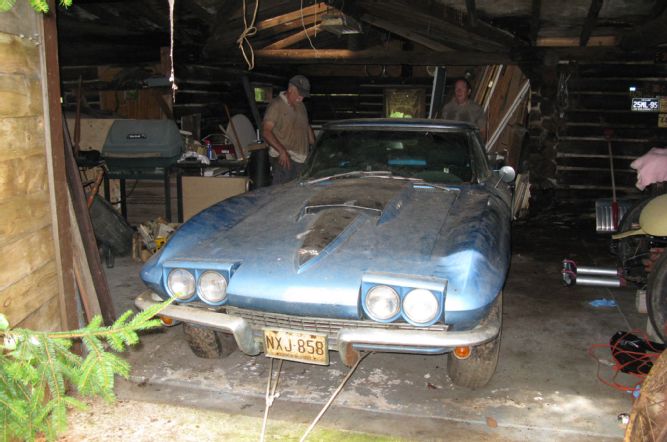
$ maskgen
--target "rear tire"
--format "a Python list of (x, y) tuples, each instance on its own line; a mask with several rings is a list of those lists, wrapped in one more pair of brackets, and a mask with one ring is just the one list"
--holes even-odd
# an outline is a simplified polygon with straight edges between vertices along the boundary
[(220, 358), (222, 354), (222, 349), (221, 344), (216, 333), (212, 330), (184, 323), (183, 326), (183, 330), (186, 341), (194, 354), (198, 357), (208, 359), (213, 359)]
[[(452, 382), (459, 386), (474, 389), (480, 388), (488, 384), (496, 370), (499, 354), (501, 339), (501, 332), (497, 337), (488, 342), (472, 348), (471, 355), (466, 359), (458, 359), (451, 353), (446, 357), (448, 358), (447, 365), (448, 374)], [(500, 320), (502, 329), (502, 292), (497, 298), (494, 305), (486, 318), (482, 321), (482, 325), (486, 324), (493, 320)]]

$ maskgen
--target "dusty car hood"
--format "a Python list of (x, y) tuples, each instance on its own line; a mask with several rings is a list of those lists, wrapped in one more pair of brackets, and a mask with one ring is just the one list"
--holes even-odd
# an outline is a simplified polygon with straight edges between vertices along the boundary
[(509, 249), (509, 232), (501, 201), (481, 186), (437, 187), (422, 183), (384, 178), (363, 178), (326, 181), (315, 184), (291, 184), (247, 195), (221, 203), (203, 212), (184, 225), (160, 254), (145, 266), (141, 276), (152, 288), (163, 293), (161, 263), (182, 261), (207, 263), (230, 262), (239, 264), (229, 282), (229, 305), (302, 315), (360, 318), (359, 295), (361, 279), (365, 272), (381, 272), (394, 274), (437, 277), (448, 281), (445, 310), (465, 310), (482, 307), (490, 303), (500, 289), (507, 269)]

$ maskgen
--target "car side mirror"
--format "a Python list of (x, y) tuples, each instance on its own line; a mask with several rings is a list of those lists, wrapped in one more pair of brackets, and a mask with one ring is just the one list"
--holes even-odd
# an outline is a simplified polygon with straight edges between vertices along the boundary
[(500, 179), (504, 182), (509, 184), (509, 183), (513, 182), (516, 177), (516, 173), (513, 167), (509, 166), (504, 166), (502, 167), (501, 167), (498, 173), (499, 173)]

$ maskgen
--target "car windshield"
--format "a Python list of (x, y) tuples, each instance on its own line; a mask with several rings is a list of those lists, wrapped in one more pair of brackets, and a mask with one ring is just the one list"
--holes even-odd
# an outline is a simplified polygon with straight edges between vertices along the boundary
[[(365, 174), (377, 176), (382, 174), (376, 171), (385, 171), (392, 176), (419, 179), (431, 182), (456, 184), (472, 182), (484, 174), (485, 161), (481, 152), (471, 145), (470, 138), (466, 132), (460, 131), (439, 132), (420, 130), (401, 130), (338, 129), (325, 131), (320, 137), (305, 165), (302, 179), (310, 180), (338, 175), (353, 177)], [(357, 174), (349, 172), (361, 172)]]

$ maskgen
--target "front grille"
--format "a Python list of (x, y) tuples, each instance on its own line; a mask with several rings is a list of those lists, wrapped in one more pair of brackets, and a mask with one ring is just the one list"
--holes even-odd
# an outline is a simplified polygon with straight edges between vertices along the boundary
[(237, 307), (226, 307), (225, 309), (228, 314), (242, 318), (248, 321), (252, 326), (255, 331), (260, 331), (263, 327), (285, 329), (289, 330), (324, 333), (328, 336), (329, 346), (337, 345), (337, 335), (339, 330), (343, 328), (365, 328), (399, 330), (413, 330), (446, 331), (449, 327), (444, 324), (437, 324), (427, 327), (420, 327), (405, 323), (379, 323), (367, 320), (351, 320), (324, 318), (302, 317), (273, 313), (269, 313), (236, 308)]

